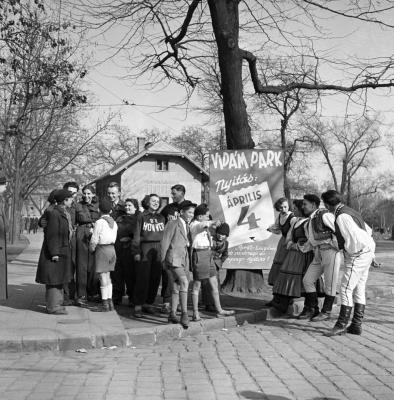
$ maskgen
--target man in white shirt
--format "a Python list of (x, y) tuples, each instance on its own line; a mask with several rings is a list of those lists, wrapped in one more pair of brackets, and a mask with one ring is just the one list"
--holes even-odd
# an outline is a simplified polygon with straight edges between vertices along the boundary
[[(306, 294), (306, 306), (309, 302), (312, 307), (305, 307), (298, 319), (309, 319), (312, 321), (320, 321), (329, 320), (331, 316), (331, 311), (335, 300), (341, 257), (335, 237), (334, 215), (323, 208), (319, 208), (320, 204), (320, 198), (313, 194), (305, 194), (303, 202), (303, 208), (305, 215), (309, 216), (309, 220), (306, 226), (306, 235), (308, 240), (304, 247), (310, 246), (313, 250), (314, 254), (314, 258), (304, 275), (303, 282)], [(324, 282), (325, 300), (321, 311), (319, 314), (318, 302), (316, 290), (316, 282), (324, 273)]]
[[(336, 323), (332, 330), (328, 334), (328, 336), (334, 336), (346, 333), (361, 335), (361, 326), (366, 303), (365, 288), (371, 263), (374, 257), (375, 243), (371, 235), (373, 230), (366, 224), (359, 213), (342, 203), (340, 194), (334, 190), (330, 190), (322, 194), (323, 202), (330, 212), (334, 214), (335, 219), (334, 223), (335, 231), (339, 249), (343, 251), (345, 264), (345, 271), (342, 279), (340, 292), (341, 302), (340, 314)], [(354, 304), (354, 310), (353, 319), (351, 325), (347, 328), (353, 306)]]

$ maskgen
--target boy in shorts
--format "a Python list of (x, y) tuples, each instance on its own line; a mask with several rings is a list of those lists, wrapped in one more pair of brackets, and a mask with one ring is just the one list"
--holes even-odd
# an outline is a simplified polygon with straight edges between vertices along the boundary
[[(173, 323), (181, 323), (184, 329), (188, 329), (189, 321), (187, 311), (187, 305), (188, 289), (189, 253), (188, 249), (191, 243), (190, 231), (189, 224), (193, 217), (196, 205), (190, 201), (185, 200), (180, 207), (180, 215), (177, 219), (168, 221), (165, 227), (163, 237), (161, 241), (161, 258), (164, 268), (168, 269), (169, 282), (171, 290), (171, 311), (168, 318), (168, 322)], [(177, 307), (180, 302), (181, 308), (181, 319), (179, 320), (176, 315)]]
[(210, 231), (210, 227), (216, 227), (220, 222), (209, 221), (209, 209), (206, 204), (202, 204), (195, 208), (194, 219), (190, 225), (192, 244), (192, 255), (191, 259), (193, 276), (193, 287), (192, 291), (193, 311), (193, 321), (197, 321), (201, 320), (198, 309), (198, 298), (202, 280), (208, 279), (215, 308), (218, 316), (225, 316), (234, 314), (233, 310), (226, 311), (221, 307), (219, 293), (216, 266), (214, 261), (212, 252), (213, 240)]

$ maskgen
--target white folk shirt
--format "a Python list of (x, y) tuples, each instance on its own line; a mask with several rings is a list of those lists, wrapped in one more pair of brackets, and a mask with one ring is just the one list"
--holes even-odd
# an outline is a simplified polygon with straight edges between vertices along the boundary
[(90, 242), (90, 246), (92, 251), (99, 245), (114, 244), (116, 240), (117, 235), (117, 231), (118, 227), (115, 221), (113, 228), (110, 228), (108, 222), (101, 218), (96, 221), (94, 225), (93, 232)]
[(358, 226), (350, 215), (344, 213), (337, 216), (336, 222), (345, 241), (344, 250), (350, 255), (356, 255), (368, 251), (375, 252), (375, 243), (372, 237), (372, 229), (365, 223), (366, 231), (362, 229)]
[[(312, 247), (316, 247), (320, 245), (326, 244), (338, 250), (338, 245), (334, 233), (331, 238), (320, 240), (316, 240), (314, 237), (312, 224), (312, 220), (315, 216), (318, 210), (316, 210), (310, 215), (308, 223), (307, 222), (305, 232), (308, 239), (308, 242)], [(334, 232), (335, 230), (335, 216), (331, 213), (327, 212), (322, 215), (323, 224)]]
[(192, 241), (192, 249), (201, 249), (208, 248), (212, 246), (212, 240), (211, 236), (209, 232), (209, 228), (212, 223), (211, 221), (204, 221), (200, 222), (195, 220), (190, 223), (190, 229)]

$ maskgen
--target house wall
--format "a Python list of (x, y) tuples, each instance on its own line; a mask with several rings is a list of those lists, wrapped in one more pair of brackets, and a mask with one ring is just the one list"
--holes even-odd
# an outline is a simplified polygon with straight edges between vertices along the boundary
[[(202, 178), (202, 174), (188, 161), (180, 157), (176, 157), (151, 155), (147, 155), (135, 164), (124, 171), (121, 177), (122, 199), (129, 197), (137, 198), (140, 202), (146, 194), (155, 193), (162, 197), (168, 197), (171, 203), (170, 193), (171, 187), (176, 184), (181, 184), (185, 186), (186, 190), (186, 199), (193, 201), (201, 204), (203, 187), (201, 182)], [(156, 159), (165, 160), (169, 161), (169, 171), (156, 171)]]

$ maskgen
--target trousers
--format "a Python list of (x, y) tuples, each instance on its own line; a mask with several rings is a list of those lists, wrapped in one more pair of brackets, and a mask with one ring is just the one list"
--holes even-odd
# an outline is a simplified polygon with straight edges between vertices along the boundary
[(369, 271), (374, 255), (373, 251), (366, 251), (356, 255), (350, 255), (346, 252), (344, 253), (345, 269), (342, 279), (340, 292), (341, 304), (352, 307), (354, 302), (365, 305), (366, 303), (365, 289)]
[(325, 294), (329, 296), (335, 296), (338, 279), (339, 271), (342, 259), (341, 252), (333, 248), (319, 249), (318, 247), (314, 249), (314, 257), (305, 274), (303, 279), (303, 283), (306, 293), (311, 293), (316, 292), (316, 288), (315, 284), (322, 274), (324, 274)]

